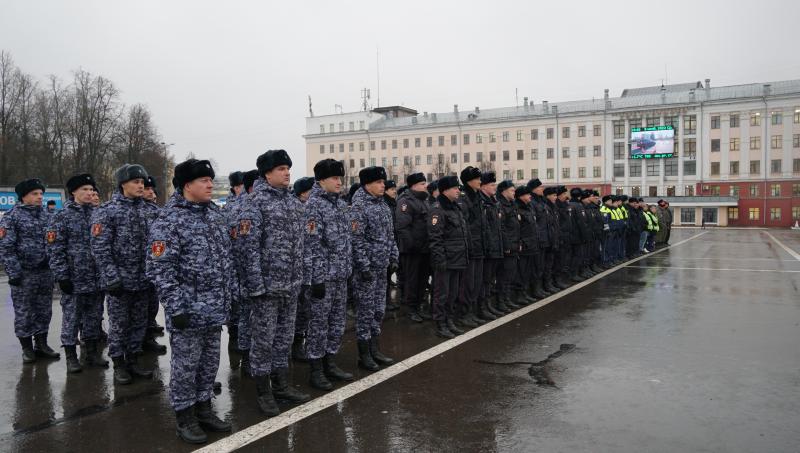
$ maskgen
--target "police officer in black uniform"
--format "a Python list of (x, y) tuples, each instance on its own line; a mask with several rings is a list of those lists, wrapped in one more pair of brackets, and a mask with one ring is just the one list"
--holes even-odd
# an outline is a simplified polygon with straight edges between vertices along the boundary
[(428, 196), (426, 179), (423, 173), (414, 173), (406, 177), (407, 190), (400, 195), (395, 213), (395, 226), (403, 278), (402, 300), (409, 310), (409, 318), (417, 323), (432, 317), (422, 307), (426, 285), (430, 276), (430, 253), (427, 227), (429, 207), (427, 200)]

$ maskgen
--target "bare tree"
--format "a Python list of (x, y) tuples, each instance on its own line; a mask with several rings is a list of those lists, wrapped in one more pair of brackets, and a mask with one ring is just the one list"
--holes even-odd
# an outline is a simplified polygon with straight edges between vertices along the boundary
[(8, 176), (9, 151), (8, 146), (11, 136), (11, 130), (19, 100), (18, 80), (20, 76), (20, 71), (15, 65), (13, 59), (9, 53), (5, 51), (0, 51), (0, 181), (8, 182)]

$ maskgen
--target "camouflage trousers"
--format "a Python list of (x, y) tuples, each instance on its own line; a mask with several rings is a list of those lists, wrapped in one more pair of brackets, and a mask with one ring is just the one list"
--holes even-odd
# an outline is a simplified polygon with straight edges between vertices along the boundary
[(356, 330), (357, 340), (368, 340), (374, 336), (379, 336), (381, 332), (381, 326), (385, 312), (386, 302), (387, 275), (385, 271), (374, 272), (374, 279), (368, 282), (364, 281), (358, 273), (353, 277), (353, 292), (356, 304), (357, 315)]
[[(238, 329), (238, 348), (243, 351), (251, 350), (251, 323), (252, 301), (250, 298), (244, 297), (239, 301), (237, 309), (238, 313), (237, 317)], [(233, 305), (231, 309), (233, 313)]]
[(173, 329), (169, 332), (171, 349), (169, 395), (171, 407), (177, 411), (190, 407), (196, 403), (209, 400), (213, 395), (213, 386), (219, 366), (220, 356), (220, 338), (221, 326), (184, 329)]
[(109, 324), (108, 342), (109, 348), (109, 356), (114, 358), (141, 352), (147, 324), (148, 306), (147, 291), (125, 291), (121, 296), (117, 297), (109, 295), (107, 301)]
[(270, 374), (272, 371), (288, 367), (290, 347), (293, 341), (297, 299), (295, 294), (284, 296), (277, 296), (269, 295), (251, 299), (251, 345), (249, 358), (253, 376), (262, 376)]
[(154, 327), (158, 325), (156, 319), (158, 314), (159, 308), (159, 301), (155, 289), (146, 291), (147, 295), (147, 327)]
[(62, 312), (61, 341), (63, 346), (73, 346), (77, 344), (79, 332), (82, 340), (94, 340), (99, 338), (101, 327), (104, 305), (103, 306), (104, 294), (100, 292), (83, 294), (62, 295), (61, 302)]
[(325, 282), (325, 297), (321, 299), (314, 299), (308, 294), (308, 300), (310, 307), (310, 319), (307, 332), (306, 351), (309, 359), (318, 359), (323, 357), (327, 354), (336, 354), (341, 344), (346, 322), (347, 280)]
[(23, 275), (21, 286), (11, 286), (11, 297), (14, 310), (14, 320), (15, 336), (25, 338), (48, 333), (50, 323), (52, 316), (52, 300), (54, 281), (52, 273), (49, 269), (38, 269), (34, 270), (26, 270)]
[(310, 312), (312, 300), (311, 301), (310, 287), (304, 285), (301, 289), (298, 299), (295, 326), (295, 335), (304, 335), (308, 332), (311, 313)]

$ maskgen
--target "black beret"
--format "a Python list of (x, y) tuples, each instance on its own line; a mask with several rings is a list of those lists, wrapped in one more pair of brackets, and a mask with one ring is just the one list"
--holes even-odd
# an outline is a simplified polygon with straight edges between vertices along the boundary
[(394, 180), (390, 179), (387, 179), (385, 183), (385, 189), (387, 190), (391, 188), (396, 188), (397, 186), (397, 185)]
[(470, 180), (481, 178), (481, 171), (477, 168), (470, 166), (468, 166), (461, 171), (460, 176), (461, 182), (466, 185)]
[(553, 194), (557, 194), (557, 188), (555, 187), (546, 187), (543, 193), (545, 196)]
[(141, 165), (135, 164), (125, 164), (118, 168), (115, 172), (115, 178), (118, 186), (120, 186), (124, 183), (136, 179), (146, 179), (148, 175), (145, 169)]
[(489, 184), (491, 183), (495, 183), (496, 181), (496, 176), (495, 172), (485, 172), (481, 174), (481, 185)]
[(532, 192), (531, 188), (530, 188), (526, 185), (521, 185), (516, 188), (515, 195), (516, 198), (519, 198), (524, 195), (531, 194)]
[(530, 180), (527, 184), (527, 188), (531, 190), (535, 189), (542, 185), (542, 183), (539, 178), (535, 178)]
[(445, 191), (454, 187), (459, 187), (459, 179), (455, 176), (444, 176), (438, 180), (438, 188), (440, 193)]
[(359, 175), (360, 185), (365, 185), (376, 181), (383, 180), (387, 180), (385, 169), (382, 167), (371, 166), (373, 167), (367, 167), (359, 171)]
[(89, 173), (83, 174), (75, 175), (68, 179), (65, 185), (67, 190), (67, 194), (70, 194), (79, 188), (85, 185), (90, 185), (94, 188), (96, 188), (96, 182)]
[(438, 180), (434, 180), (427, 185), (427, 191), (432, 195), (434, 191), (438, 190)]
[(235, 171), (229, 174), (229, 185), (232, 187), (244, 184), (244, 173), (240, 171)]
[(577, 188), (572, 188), (570, 191), (570, 196), (573, 198), (579, 198), (582, 194), (583, 193), (582, 189), (575, 187)]
[(556, 194), (559, 195), (560, 195), (563, 193), (568, 192), (568, 190), (565, 186), (561, 185), (562, 186), (557, 186), (556, 190)]
[(598, 197), (600, 196), (600, 193), (596, 190), (592, 190), (592, 195)]
[(48, 200), (46, 204), (48, 206), (54, 206), (56, 205), (56, 201), (51, 199), (52, 200)]
[(184, 185), (196, 179), (204, 177), (210, 177), (212, 180), (215, 176), (214, 170), (208, 160), (189, 159), (175, 166), (173, 181), (173, 186), (180, 191)]
[(606, 195), (602, 197), (602, 202), (605, 203), (607, 201), (612, 200), (613, 197), (610, 195)]
[(312, 189), (315, 182), (315, 178), (309, 177), (302, 177), (295, 181), (293, 188), (294, 194), (299, 196), (299, 195), (308, 191)]
[(257, 169), (253, 169), (244, 173), (243, 178), (244, 190), (247, 191), (253, 186), (255, 181), (259, 178), (259, 173)]
[(315, 164), (313, 169), (314, 173), (314, 178), (319, 181), (332, 177), (344, 177), (345, 173), (344, 164), (340, 161), (332, 159), (323, 159)]
[(355, 193), (361, 186), (361, 184), (359, 183), (353, 183), (350, 188), (348, 194), (348, 195), (351, 199), (352, 197)]
[(415, 173), (408, 175), (406, 178), (406, 183), (408, 187), (410, 187), (418, 183), (427, 181), (426, 180), (426, 176), (422, 173)]
[(501, 193), (510, 188), (514, 188), (513, 182), (510, 180), (504, 180), (498, 184), (497, 189), (497, 193)]
[(38, 189), (39, 190), (45, 191), (45, 187), (41, 180), (37, 179), (29, 179), (23, 181), (19, 183), (15, 186), (15, 191), (19, 200), (23, 199), (22, 198), (26, 195), (31, 192)]
[(286, 151), (281, 149), (276, 150), (270, 150), (261, 155), (257, 159), (257, 167), (261, 175), (279, 166), (283, 165), (292, 166), (292, 162)]
[(154, 188), (156, 187), (156, 181), (154, 177), (149, 175), (145, 178), (144, 183), (144, 187), (147, 188), (147, 187)]
[(592, 196), (592, 191), (587, 189), (585, 190), (583, 190), (580, 196), (580, 199), (584, 199), (589, 198)]

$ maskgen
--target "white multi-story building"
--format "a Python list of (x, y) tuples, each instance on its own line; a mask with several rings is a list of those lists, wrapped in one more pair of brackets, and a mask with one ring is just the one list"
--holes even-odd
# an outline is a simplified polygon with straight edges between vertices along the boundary
[[(519, 184), (536, 177), (545, 183), (596, 188), (602, 192), (671, 199), (679, 223), (701, 223), (701, 219), (718, 224), (788, 225), (800, 217), (800, 80), (717, 87), (712, 87), (709, 81), (624, 90), (619, 97), (610, 97), (608, 91), (599, 99), (552, 103), (524, 100), (522, 106), (460, 111), (456, 105), (451, 113), (419, 113), (406, 107), (386, 107), (369, 111), (310, 117), (306, 119), (306, 147), (308, 174), (318, 160), (329, 157), (344, 161), (348, 183), (356, 182), (359, 169), (373, 165), (383, 166), (400, 185), (409, 173), (423, 172), (431, 179), (458, 172), (467, 165), (498, 172), (498, 179), (511, 179)], [(676, 132), (672, 158), (634, 159), (629, 158), (630, 128), (671, 125)]]

